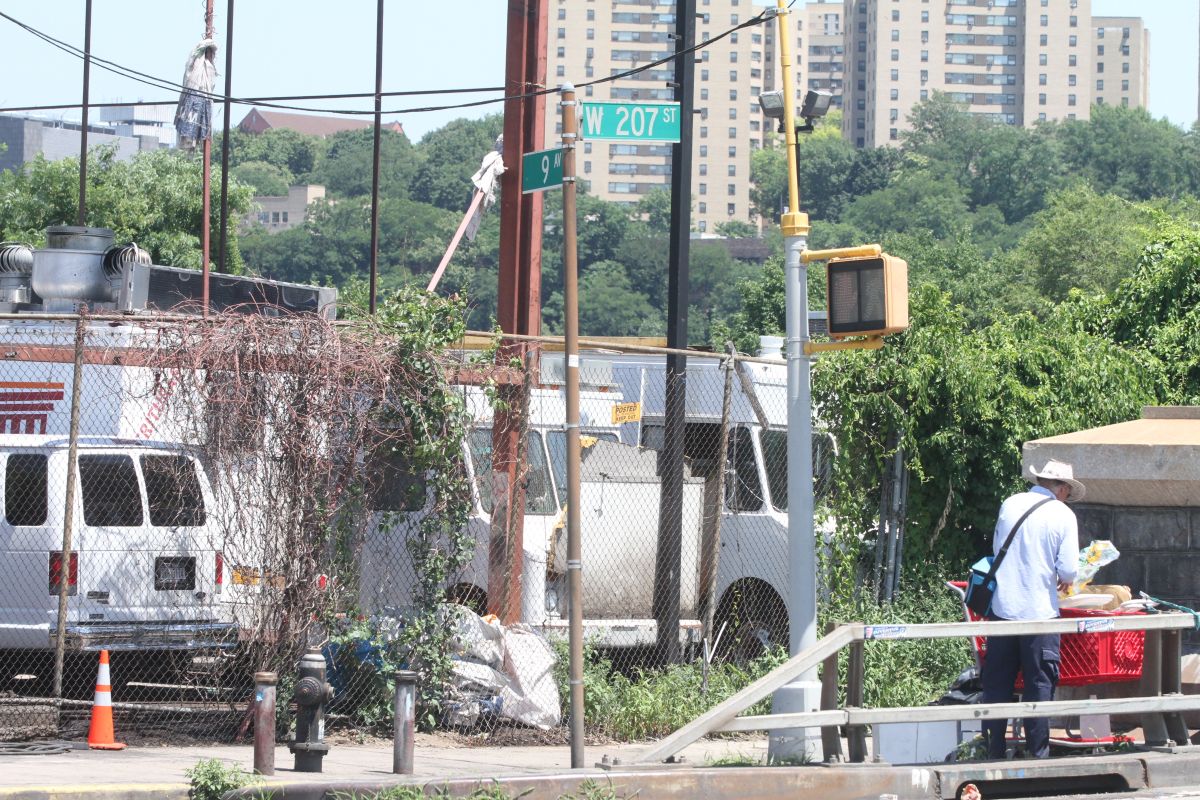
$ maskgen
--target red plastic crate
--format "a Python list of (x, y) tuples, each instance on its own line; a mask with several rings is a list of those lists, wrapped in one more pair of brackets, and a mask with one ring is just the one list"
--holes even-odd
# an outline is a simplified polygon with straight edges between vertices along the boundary
[[(1101, 683), (1130, 681), (1140, 679), (1142, 672), (1145, 632), (1139, 631), (1114, 631), (1066, 634), (1062, 635), (1060, 647), (1060, 686), (1080, 686)], [(1073, 609), (1061, 609), (1062, 618), (1083, 620), (1142, 614), (1139, 610), (1112, 611)], [(973, 642), (981, 667), (986, 657), (986, 638), (973, 636)], [(964, 604), (964, 615), (969, 622), (979, 620)], [(949, 582), (961, 594), (965, 589), (965, 582)], [(1023, 683), (1019, 674), (1016, 689), (1023, 689)]]

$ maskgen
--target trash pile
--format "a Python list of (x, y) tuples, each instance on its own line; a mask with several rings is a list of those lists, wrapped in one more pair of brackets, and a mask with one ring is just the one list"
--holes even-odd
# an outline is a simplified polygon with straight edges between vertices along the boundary
[(453, 727), (473, 728), (485, 717), (500, 717), (543, 730), (558, 726), (561, 721), (559, 693), (554, 676), (555, 654), (549, 642), (525, 623), (504, 626), (493, 616), (481, 617), (465, 607), (454, 606), (448, 622), (456, 628), (451, 643), (453, 657), (452, 686), (449, 693), (445, 722)]

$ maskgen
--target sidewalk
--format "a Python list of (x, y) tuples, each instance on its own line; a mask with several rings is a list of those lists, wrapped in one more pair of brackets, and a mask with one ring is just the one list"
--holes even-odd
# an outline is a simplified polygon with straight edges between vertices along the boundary
[[(0, 798), (98, 797), (113, 798), (187, 798), (186, 770), (202, 759), (215, 758), (250, 773), (253, 763), (252, 746), (236, 745), (177, 747), (133, 747), (117, 752), (74, 750), (64, 754), (0, 756)], [(414, 777), (419, 779), (490, 778), (511, 775), (532, 775), (570, 769), (570, 752), (568, 746), (469, 747), (435, 736), (418, 734), (414, 754)], [(297, 773), (292, 770), (293, 758), (284, 745), (276, 749), (276, 780), (324, 783), (391, 778), (392, 750), (390, 743), (360, 745), (336, 743), (325, 758), (323, 773)], [(767, 740), (763, 738), (698, 742), (684, 751), (686, 762), (700, 767), (723, 759), (745, 763), (765, 761)], [(599, 745), (585, 749), (586, 764), (590, 769), (606, 755), (627, 760), (647, 745)]]

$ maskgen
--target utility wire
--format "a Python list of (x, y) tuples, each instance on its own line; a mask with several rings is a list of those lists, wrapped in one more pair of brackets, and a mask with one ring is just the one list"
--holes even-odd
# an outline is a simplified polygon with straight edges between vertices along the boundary
[[(575, 84), (582, 87), (592, 86), (623, 79), (673, 61), (680, 56), (695, 53), (745, 28), (760, 24), (775, 17), (775, 9), (768, 8), (756, 16), (694, 46), (640, 66), (604, 77)], [(271, 101), (282, 100), (310, 100), (374, 97), (374, 92), (332, 94), (267, 98), (228, 98), (233, 103), (308, 112), (350, 115), (374, 115), (374, 110), (315, 108), (283, 104)], [(188, 91), (215, 102), (224, 102), (225, 95), (188, 89), (181, 85), (93, 55), (90, 59), (101, 68), (140, 83), (174, 91)], [(409, 114), (469, 108), (556, 93), (558, 88), (543, 88), (524, 93), (461, 103), (404, 108), (380, 112), (389, 115)], [(0, 16), (56, 48), (81, 59), (86, 55), (82, 50), (45, 33), (1, 11)], [(471, 93), (503, 91), (503, 86), (467, 88), (401, 91), (381, 93), (389, 97)], [(167, 101), (140, 101), (124, 103), (89, 103), (89, 107), (146, 106), (174, 105), (179, 101), (175, 99)], [(58, 110), (77, 108), (79, 104), (48, 105), (0, 108), (0, 112)]]

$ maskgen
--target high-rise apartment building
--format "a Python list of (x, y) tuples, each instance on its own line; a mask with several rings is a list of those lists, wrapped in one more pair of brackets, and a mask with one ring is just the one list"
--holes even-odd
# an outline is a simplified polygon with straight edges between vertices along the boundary
[(910, 108), (936, 90), (943, 91), (973, 112), (1010, 124), (1029, 125), (1043, 119), (1086, 118), (1094, 96), (1094, 56), (1091, 0), (951, 0), (935, 3), (928, 0), (846, 0), (848, 74), (844, 134), (858, 146), (876, 146), (897, 140)]
[[(751, 148), (762, 145), (765, 127), (757, 102), (757, 94), (767, 85), (776, 56), (773, 23), (737, 31), (696, 53), (693, 134), (693, 226), (701, 232), (711, 232), (721, 221), (750, 219), (749, 156)], [(552, 7), (548, 39), (548, 83), (583, 82), (620, 73), (674, 54), (675, 4), (661, 0), (560, 0)], [(577, 166), (591, 193), (604, 199), (632, 204), (655, 188), (669, 188), (671, 165), (670, 144), (634, 144), (583, 140), (577, 155)], [(673, 99), (673, 64), (669, 62), (628, 77), (579, 90), (581, 101), (660, 101)], [(697, 22), (697, 42), (717, 36), (762, 11), (748, 0), (709, 0), (701, 5), (702, 16)], [(560, 113), (556, 103), (546, 103), (547, 147), (560, 141)]]
[(1094, 35), (1094, 103), (1137, 107), (1148, 107), (1149, 59), (1149, 32), (1139, 17), (1094, 17), (1093, 21)]
[(818, 90), (828, 92), (832, 95), (831, 107), (841, 108), (843, 103), (845, 72), (845, 32), (843, 28), (844, 8), (842, 0), (815, 0), (808, 3), (798, 15), (795, 24), (798, 28), (793, 60), (797, 70), (795, 86), (802, 97), (805, 90)]

